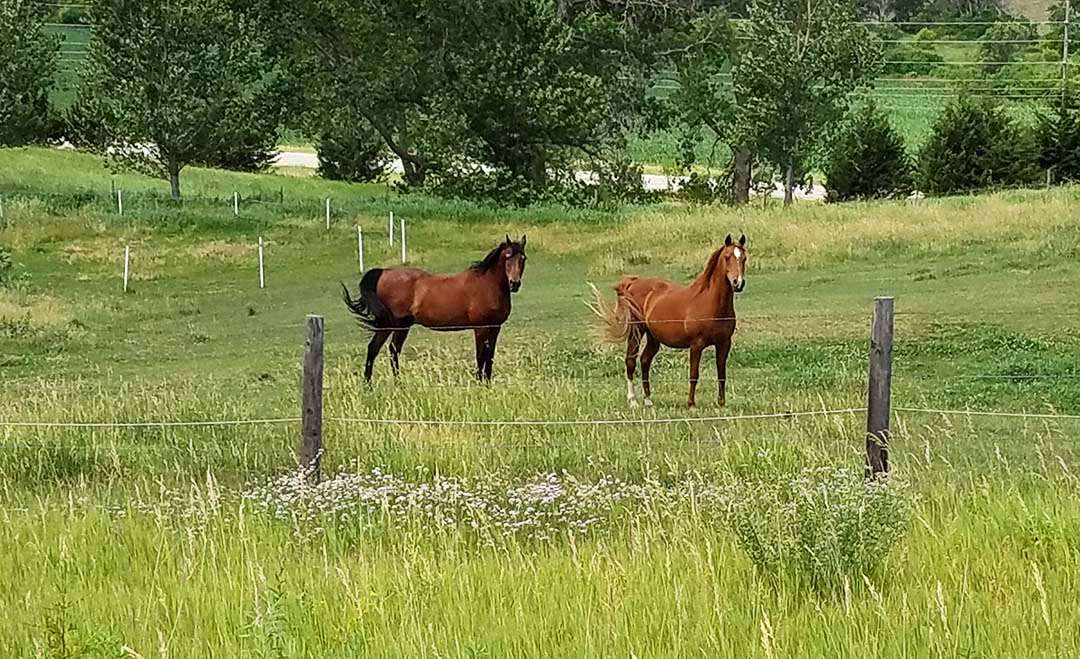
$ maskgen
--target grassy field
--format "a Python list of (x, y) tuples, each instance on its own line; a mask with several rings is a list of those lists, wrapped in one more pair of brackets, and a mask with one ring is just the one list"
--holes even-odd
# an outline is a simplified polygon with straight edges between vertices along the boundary
[[(1080, 415), (1079, 189), (1065, 188), (906, 203), (729, 210), (666, 204), (603, 213), (552, 207), (511, 210), (398, 195), (379, 186), (351, 186), (292, 176), (185, 171), (183, 205), (168, 202), (166, 183), (110, 172), (92, 157), (70, 152), (0, 150), (1, 241), (15, 263), (0, 275), (0, 518), (0, 655), (17, 657), (380, 656), (1075, 656), (1080, 646), (1080, 617), (1073, 602), (1080, 577), (1080, 421), (1067, 418), (1003, 418), (902, 411), (894, 415), (894, 473), (886, 487), (861, 484), (863, 417), (858, 413), (768, 419), (617, 426), (440, 426), (372, 424), (363, 419), (572, 421), (686, 417), (686, 355), (663, 350), (654, 369), (655, 410), (627, 410), (620, 347), (597, 344), (585, 302), (592, 281), (606, 292), (623, 271), (691, 278), (728, 231), (749, 235), (752, 258), (731, 364), (728, 408), (715, 406), (715, 374), (705, 367), (697, 417), (854, 409), (864, 405), (868, 319), (873, 295), (897, 296), (895, 406)], [(417, 330), (408, 340), (401, 379), (393, 381), (384, 355), (369, 391), (354, 374), (367, 341), (338, 300), (337, 281), (357, 281), (355, 225), (364, 227), (369, 267), (397, 261), (384, 231), (389, 210), (407, 219), (412, 261), (435, 270), (460, 270), (508, 233), (529, 235), (529, 267), (500, 344), (491, 388), (471, 383), (472, 337)], [(182, 421), (295, 417), (305, 314), (325, 315), (327, 334), (325, 483), (309, 489), (292, 478), (298, 424), (152, 428), (26, 428), (10, 422)], [(258, 289), (256, 243), (267, 242), (267, 289)], [(121, 292), (123, 246), (131, 245), (133, 286)], [(114, 210), (113, 186), (125, 190), (125, 215)], [(333, 199), (334, 225), (324, 229), (324, 198)], [(231, 210), (234, 190), (243, 198), (239, 218)]]

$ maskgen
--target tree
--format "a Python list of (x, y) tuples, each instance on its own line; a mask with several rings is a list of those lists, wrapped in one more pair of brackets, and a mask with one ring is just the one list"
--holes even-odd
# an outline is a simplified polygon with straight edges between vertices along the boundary
[(261, 150), (276, 137), (276, 120), (265, 121), (267, 109), (275, 106), (266, 97), (278, 91), (272, 75), (267, 71), (263, 45), (247, 14), (236, 10), (227, 0), (164, 0), (158, 3), (135, 0), (99, 0), (94, 6), (95, 26), (88, 53), (88, 75), (80, 91), (79, 114), (92, 128), (88, 142), (118, 164), (169, 180), (173, 199), (181, 198), (180, 173), (189, 164), (215, 162), (245, 144)]
[(1055, 104), (1054, 109), (1040, 112), (1037, 116), (1037, 122), (1035, 132), (1038, 149), (1039, 165), (1044, 169), (1052, 170), (1055, 180), (1062, 182), (1080, 182), (1080, 97), (1074, 91), (1065, 96), (1061, 105)]
[(872, 101), (864, 104), (854, 113), (844, 127), (838, 140), (833, 143), (825, 168), (828, 201), (895, 197), (909, 195), (913, 187), (912, 164), (907, 154), (902, 136), (890, 124), (887, 116)]
[(963, 96), (948, 105), (933, 127), (931, 135), (919, 155), (919, 189), (928, 194), (948, 194), (1004, 185), (1014, 185), (1034, 182), (1037, 178), (1035, 145), (1031, 133), (1009, 118), (1004, 109), (989, 100)]
[(460, 7), (431, 0), (356, 3), (345, 0), (314, 0), (297, 3), (266, 0), (257, 6), (267, 31), (276, 30), (278, 34), (273, 52), (298, 88), (294, 115), (303, 130), (311, 135), (336, 135), (336, 118), (341, 114), (358, 117), (375, 130), (391, 152), (402, 161), (404, 183), (409, 186), (423, 186), (430, 170), (443, 161), (446, 149), (456, 142), (460, 120), (451, 110), (446, 97), (451, 51), (462, 44), (454, 32)]
[(59, 37), (45, 33), (44, 22), (48, 8), (35, 0), (0, 0), (0, 52), (11, 54), (0, 57), (0, 146), (17, 146), (45, 141), (56, 132), (57, 117), (49, 101), (49, 93), (53, 85), (59, 50)]
[(850, 0), (755, 0), (750, 7), (750, 19), (745, 36), (747, 45), (735, 64), (733, 77), (742, 131), (750, 137), (760, 156), (777, 165), (784, 173), (785, 205), (792, 203), (797, 172), (804, 171), (828, 132), (842, 118), (848, 95), (876, 71), (880, 62), (880, 48), (868, 30), (855, 22), (854, 8)]
[[(1063, 53), (1064, 32), (1066, 13), (1064, 0), (1060, 0), (1050, 5), (1047, 11), (1047, 19), (1050, 23), (1049, 28), (1044, 35), (1044, 43), (1046, 47), (1059, 56)], [(1080, 52), (1080, 3), (1072, 3), (1069, 14), (1069, 52), (1075, 54)]]
[[(731, 188), (725, 193), (736, 203), (745, 203), (749, 198), (750, 174), (752, 157), (747, 135), (740, 131), (739, 112), (731, 78), (735, 59), (738, 55), (733, 32), (726, 13), (718, 8), (690, 17), (665, 51), (667, 67), (675, 72), (678, 88), (668, 99), (682, 134), (680, 164), (688, 169), (697, 159), (696, 148), (706, 130), (713, 138), (711, 153), (715, 154), (718, 146), (725, 145), (730, 154)], [(712, 190), (713, 186), (704, 182), (703, 190)], [(715, 165), (710, 156), (709, 166)]]
[(866, 20), (885, 22), (896, 21), (901, 22), (909, 20), (921, 10), (928, 0), (858, 0), (856, 4), (857, 11), (860, 18)]
[[(287, 29), (277, 54), (293, 78), (300, 81), (305, 105), (303, 125), (308, 134), (333, 135), (334, 116), (343, 111), (370, 126), (402, 163), (405, 186), (430, 188), (454, 195), (485, 196), (510, 194), (524, 202), (553, 188), (574, 188), (573, 165), (621, 147), (622, 126), (642, 95), (643, 77), (623, 64), (641, 50), (624, 36), (641, 30), (636, 12), (628, 22), (626, 12), (644, 11), (646, 3), (598, 2), (557, 4), (527, 0), (390, 0), (378, 3), (358, 3), (345, 0), (315, 0), (303, 3), (270, 3), (264, 17)], [(637, 95), (627, 92), (637, 82)]]

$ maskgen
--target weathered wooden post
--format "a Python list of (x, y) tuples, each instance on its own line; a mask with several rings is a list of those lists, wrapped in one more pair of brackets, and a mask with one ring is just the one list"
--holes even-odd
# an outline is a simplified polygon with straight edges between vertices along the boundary
[(888, 444), (890, 432), (890, 409), (894, 312), (894, 299), (890, 297), (876, 297), (875, 301), (871, 330), (869, 354), (869, 373), (866, 448), (866, 477), (871, 479), (888, 473)]
[(301, 386), (302, 408), (302, 421), (301, 438), (299, 454), (301, 466), (316, 483), (319, 478), (322, 449), (323, 385), (324, 361), (324, 320), (322, 316), (307, 315), (307, 329), (306, 348), (303, 360), (303, 372)]

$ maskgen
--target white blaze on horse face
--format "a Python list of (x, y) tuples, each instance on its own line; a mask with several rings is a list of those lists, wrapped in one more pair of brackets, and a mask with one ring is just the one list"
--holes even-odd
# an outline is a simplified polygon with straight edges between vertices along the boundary
[(636, 399), (634, 389), (633, 380), (629, 378), (627, 380), (627, 400), (631, 407), (636, 406)]
[(740, 248), (735, 246), (734, 251), (734, 255), (737, 259), (742, 257), (742, 252)]

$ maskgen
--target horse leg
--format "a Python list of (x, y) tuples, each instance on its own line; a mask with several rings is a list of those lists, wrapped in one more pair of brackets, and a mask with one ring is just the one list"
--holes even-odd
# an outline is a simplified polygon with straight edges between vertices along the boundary
[(637, 405), (634, 389), (633, 380), (639, 353), (640, 352), (641, 332), (632, 326), (627, 339), (627, 349), (625, 361), (626, 367), (627, 389), (627, 400), (630, 407), (634, 409)]
[(398, 377), (400, 373), (400, 366), (399, 361), (402, 350), (409, 333), (409, 329), (401, 329), (393, 331), (390, 347), (390, 354), (393, 376)]
[(695, 344), (690, 347), (690, 374), (688, 408), (692, 410), (696, 407), (696, 392), (699, 376), (701, 356), (704, 348), (701, 345)]
[(488, 362), (492, 344), (492, 332), (491, 328), (479, 328), (474, 330), (476, 353), (476, 361), (477, 365), (476, 376), (477, 380), (481, 382), (489, 381), (491, 369)]
[(493, 365), (496, 349), (497, 342), (500, 331), (500, 327), (495, 327), (490, 330), (487, 342), (486, 360), (484, 367), (484, 379), (490, 383), (492, 376)]
[(654, 406), (651, 400), (651, 383), (650, 376), (652, 363), (661, 346), (658, 340), (650, 334), (647, 334), (645, 347), (641, 357), (641, 364), (644, 395), (644, 407), (650, 407)]
[(365, 365), (364, 376), (367, 383), (371, 385), (374, 362), (377, 356), (383, 346), (390, 336), (390, 330), (375, 330), (369, 343), (367, 351), (367, 356)]
[(731, 348), (731, 339), (722, 339), (716, 346), (716, 363), (718, 382), (718, 400), (721, 407), (725, 405), (726, 401), (726, 368), (728, 356)]

